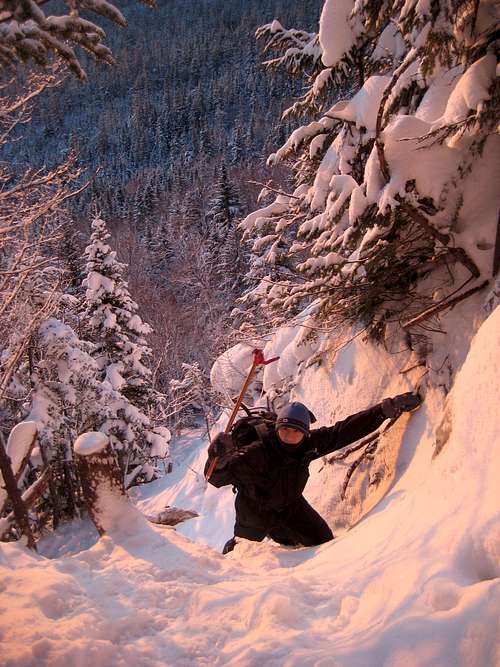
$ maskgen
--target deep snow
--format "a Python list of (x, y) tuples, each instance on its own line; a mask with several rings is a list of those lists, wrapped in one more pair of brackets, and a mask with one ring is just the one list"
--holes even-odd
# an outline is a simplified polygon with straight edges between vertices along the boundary
[[(148, 513), (172, 504), (198, 510), (202, 515), (176, 530), (151, 525), (132, 507), (116, 531), (98, 540), (87, 524), (42, 544), (43, 555), (32, 554), (17, 543), (0, 546), (0, 634), (2, 666), (43, 666), (144, 667), (208, 665), (327, 667), (491, 667), (499, 663), (498, 627), (500, 556), (497, 449), (500, 441), (498, 419), (500, 309), (496, 309), (480, 328), (445, 404), (438, 390), (428, 390), (425, 405), (410, 418), (398, 456), (396, 480), (386, 496), (362, 521), (330, 543), (317, 548), (288, 550), (269, 543), (242, 542), (227, 558), (200, 542), (219, 546), (231, 533), (232, 490), (207, 489), (200, 474), (204, 456), (201, 431), (178, 441), (174, 447), (185, 452), (171, 476), (147, 486), (137, 504)], [(410, 381), (399, 375), (399, 387), (389, 385), (393, 371), (381, 351), (356, 339), (331, 358), (331, 366), (304, 369), (295, 396), (306, 392), (322, 424), (373, 401), (375, 395), (390, 394)], [(331, 522), (337, 515), (332, 503), (335, 465), (315, 470), (308, 496)], [(380, 373), (365, 374), (370, 367)]]

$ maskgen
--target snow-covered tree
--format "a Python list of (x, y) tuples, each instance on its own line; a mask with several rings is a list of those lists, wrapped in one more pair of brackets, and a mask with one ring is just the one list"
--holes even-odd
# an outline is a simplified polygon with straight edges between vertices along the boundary
[(308, 92), (283, 113), (285, 118), (306, 113), (311, 121), (293, 131), (284, 145), (269, 158), (269, 164), (286, 163), (292, 171), (294, 182), (291, 192), (281, 191), (271, 204), (249, 215), (243, 224), (248, 236), (254, 237), (253, 288), (245, 297), (247, 305), (275, 313), (280, 321), (314, 301), (318, 318), (337, 323), (363, 321), (372, 335), (382, 337), (389, 321), (408, 322), (408, 317), (431, 305), (437, 283), (483, 277), (491, 276), (491, 247), (484, 240), (495, 235), (487, 226), (497, 225), (494, 214), (480, 224), (468, 243), (459, 236), (472, 212), (464, 207), (464, 192), (481, 176), (485, 200), (494, 190), (495, 118), (498, 114), (499, 86), (496, 76), (498, 31), (490, 2), (441, 1), (432, 3), (325, 0), (318, 34), (284, 29), (277, 20), (257, 32), (278, 55), (267, 61), (268, 67), (286, 66), (292, 74), (308, 73)]
[(28, 406), (28, 420), (36, 423), (38, 427), (38, 443), (41, 456), (35, 468), (39, 467), (41, 473), (47, 465), (53, 466), (49, 488), (49, 505), (56, 524), (62, 515), (74, 516), (78, 501), (75, 490), (78, 485), (74, 464), (72, 446), (76, 438), (81, 432), (94, 429), (107, 417), (109, 408), (117, 398), (111, 386), (99, 380), (97, 363), (92, 356), (95, 347), (91, 342), (82, 341), (70, 326), (55, 318), (50, 318), (42, 323), (32, 341), (32, 360), (29, 370), (29, 381), (31, 388)]
[(215, 187), (214, 196), (210, 199), (207, 214), (207, 218), (209, 222), (209, 231), (210, 235), (220, 240), (224, 238), (235, 219), (241, 216), (243, 208), (240, 202), (236, 191), (228, 176), (226, 165), (222, 163), (218, 182)]
[[(52, 170), (44, 171), (27, 170), (21, 173), (5, 160), (0, 166), (0, 309), (0, 404), (12, 394), (11, 382), (28, 349), (30, 340), (41, 323), (54, 312), (60, 290), (61, 268), (57, 258), (57, 242), (65, 216), (62, 203), (71, 196), (71, 188), (82, 172), (75, 167), (75, 156), (71, 155), (65, 162)], [(56, 68), (51, 72), (31, 74), (25, 79), (25, 89), (20, 93), (10, 81), (0, 90), (0, 148), (8, 153), (17, 125), (29, 123), (31, 115), (30, 103), (48, 88), (59, 85), (61, 78)]]
[(164, 286), (168, 284), (168, 276), (169, 266), (171, 261), (175, 255), (175, 241), (172, 228), (167, 219), (162, 219), (155, 230), (148, 226), (148, 236), (146, 240), (146, 244), (151, 258), (151, 266), (150, 270), (156, 282)]
[(148, 457), (151, 444), (159, 434), (154, 432), (149, 415), (160, 399), (153, 391), (151, 385), (151, 372), (146, 364), (150, 351), (144, 337), (151, 332), (151, 327), (142, 321), (137, 312), (138, 307), (131, 297), (124, 277), (125, 265), (119, 262), (109, 244), (110, 235), (103, 220), (98, 217), (93, 220), (91, 240), (85, 251), (87, 262), (87, 275), (83, 284), (86, 289), (85, 300), (85, 316), (88, 323), (88, 335), (96, 347), (94, 355), (103, 381), (107, 381), (116, 394), (110, 406), (109, 415), (97, 429), (107, 434), (125, 471), (132, 465), (142, 464)]
[(209, 378), (197, 362), (182, 364), (182, 376), (180, 380), (171, 380), (170, 387), (169, 415), (176, 428), (192, 423), (194, 417), (201, 414), (208, 423), (208, 421), (213, 407), (214, 393), (211, 388)]
[[(111, 52), (103, 43), (105, 33), (99, 26), (80, 15), (80, 11), (93, 13), (104, 17), (123, 27), (126, 23), (124, 16), (110, 0), (66, 0), (69, 12), (56, 15), (47, 15), (43, 6), (46, 0), (4, 0), (0, 8), (0, 66), (10, 65), (20, 61), (32, 60), (39, 64), (47, 64), (51, 55), (55, 54), (64, 61), (79, 78), (86, 79), (86, 74), (73, 47), (81, 47), (91, 54), (96, 60), (110, 64), (115, 62)], [(141, 0), (145, 5), (154, 6), (154, 0)]]

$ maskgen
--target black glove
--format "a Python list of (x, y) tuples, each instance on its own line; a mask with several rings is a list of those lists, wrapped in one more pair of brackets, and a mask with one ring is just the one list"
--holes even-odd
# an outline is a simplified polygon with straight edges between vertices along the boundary
[(220, 458), (226, 454), (233, 446), (233, 442), (232, 437), (230, 433), (220, 432), (216, 437), (210, 445), (208, 449), (208, 453), (210, 457), (215, 457)]
[(396, 396), (393, 398), (386, 398), (381, 403), (381, 408), (385, 417), (393, 419), (399, 417), (401, 413), (413, 410), (421, 404), (423, 399), (418, 393), (408, 392)]

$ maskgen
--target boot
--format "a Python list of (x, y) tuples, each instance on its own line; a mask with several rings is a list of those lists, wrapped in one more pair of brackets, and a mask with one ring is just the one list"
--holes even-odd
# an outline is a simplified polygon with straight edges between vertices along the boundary
[(223, 556), (230, 552), (233, 551), (237, 543), (236, 537), (232, 537), (231, 539), (227, 541), (223, 548), (222, 552)]

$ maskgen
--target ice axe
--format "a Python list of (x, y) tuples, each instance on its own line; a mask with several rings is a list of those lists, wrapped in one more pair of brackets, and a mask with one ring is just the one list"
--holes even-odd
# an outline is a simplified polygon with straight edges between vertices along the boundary
[[(223, 433), (228, 433), (230, 432), (247, 390), (258, 367), (267, 365), (278, 360), (280, 356), (277, 356), (267, 360), (264, 357), (263, 350), (258, 348), (253, 350), (253, 360), (252, 365), (244, 382), (229, 419), (226, 427)], [(215, 456), (207, 472), (205, 479), (208, 481), (213, 473), (218, 461), (218, 457)]]

